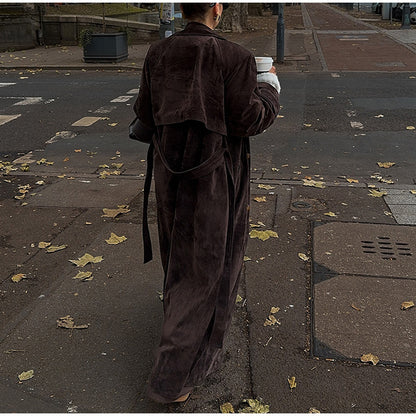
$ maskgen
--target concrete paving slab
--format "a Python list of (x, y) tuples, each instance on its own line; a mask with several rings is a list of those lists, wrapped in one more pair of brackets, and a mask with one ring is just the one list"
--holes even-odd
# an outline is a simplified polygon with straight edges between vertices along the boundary
[(416, 225), (416, 215), (401, 214), (393, 212), (394, 217), (396, 220), (398, 224), (405, 224), (412, 225)]
[[(142, 390), (150, 371), (152, 351), (158, 340), (158, 334), (161, 318), (162, 306), (157, 293), (161, 288), (163, 279), (159, 261), (143, 266), (140, 259), (141, 243), (139, 226), (127, 224), (108, 224), (86, 250), (90, 254), (104, 256), (103, 262), (84, 268), (93, 271), (93, 281), (81, 282), (72, 278), (80, 269), (69, 263), (61, 270), (59, 287), (52, 293), (37, 300), (29, 317), (18, 326), (1, 344), (2, 351), (13, 349), (25, 350), (20, 354), (8, 354), (7, 359), (0, 362), (1, 372), (10, 384), (16, 384), (18, 373), (31, 369), (35, 370), (35, 377), (18, 386), (22, 392), (29, 389), (39, 397), (49, 398), (84, 409), (90, 412), (127, 412), (134, 404), (138, 391)], [(77, 324), (90, 324), (88, 329), (72, 331), (56, 327), (56, 319), (70, 314)], [(128, 237), (126, 242), (112, 247), (104, 242), (111, 232)], [(156, 229), (152, 226), (153, 235)]]
[(336, 356), (359, 360), (362, 355), (369, 353), (376, 355), (381, 360), (385, 362), (410, 363), (416, 365), (416, 351), (414, 347), (416, 328), (416, 309), (401, 310), (401, 302), (413, 300), (412, 294), (416, 293), (416, 281), (404, 279), (376, 278), (365, 276), (338, 275), (329, 279), (321, 281), (315, 283), (313, 295), (314, 301), (314, 354), (328, 358)]
[(329, 223), (316, 226), (313, 232), (313, 248), (314, 270), (318, 273), (324, 271), (337, 274), (351, 274), (373, 276), (382, 276), (416, 279), (416, 228), (408, 226), (373, 224), (345, 223)]
[(115, 177), (110, 177), (105, 179), (95, 178), (70, 180), (64, 179), (49, 186), (42, 191), (27, 199), (28, 206), (57, 207), (79, 207), (84, 208), (88, 207), (109, 208), (127, 204), (139, 193), (142, 188), (142, 181), (127, 178)]
[(21, 391), (18, 385), (12, 387), (5, 385), (0, 382), (0, 412), (3, 413), (56, 413), (66, 413), (71, 410), (71, 406), (60, 406), (47, 400), (42, 399), (32, 395), (32, 394)]
[(415, 210), (416, 208), (416, 195), (411, 194), (410, 192), (405, 190), (392, 196), (389, 192), (384, 198), (385, 202), (389, 205), (413, 205)]
[(80, 210), (76, 208), (50, 209), (44, 208), (35, 208), (27, 206), (18, 206), (12, 201), (4, 201), (0, 207), (0, 218), (1, 228), (0, 247), (1, 269), (0, 284), (11, 277), (12, 274), (22, 272), (22, 266), (40, 251), (37, 244), (42, 241), (48, 242), (53, 240), (80, 214)]
[[(152, 364), (152, 353), (158, 341), (162, 314), (162, 305), (158, 294), (163, 284), (163, 275), (157, 251), (153, 262), (142, 266), (142, 250), (140, 225), (124, 223), (112, 223), (106, 225), (86, 250), (93, 255), (103, 255), (104, 262), (84, 267), (93, 272), (93, 280), (84, 282), (72, 279), (80, 269), (68, 262), (62, 269), (57, 286), (54, 291), (39, 299), (34, 303), (29, 317), (16, 323), (15, 328), (1, 343), (1, 350), (24, 350), (22, 353), (7, 354), (5, 360), (0, 361), (0, 370), (8, 386), (16, 385), (16, 389), (22, 394), (29, 391), (39, 398), (87, 412), (109, 413), (113, 412), (164, 413), (168, 407), (153, 403), (144, 395)], [(233, 326), (225, 348), (225, 360), (220, 372), (212, 375), (204, 384), (196, 389), (191, 401), (181, 408), (172, 411), (181, 412), (205, 411), (213, 414), (219, 411), (219, 405), (230, 400), (241, 400), (251, 398), (246, 328), (246, 318), (242, 307), (233, 320)], [(87, 329), (73, 331), (56, 327), (56, 319), (70, 314), (77, 324), (90, 324)], [(34, 369), (36, 376), (22, 384), (17, 384), (17, 375), (24, 369)], [(111, 232), (128, 237), (126, 241), (116, 246), (105, 243)], [(151, 233), (155, 237), (157, 233), (157, 225), (151, 225)]]

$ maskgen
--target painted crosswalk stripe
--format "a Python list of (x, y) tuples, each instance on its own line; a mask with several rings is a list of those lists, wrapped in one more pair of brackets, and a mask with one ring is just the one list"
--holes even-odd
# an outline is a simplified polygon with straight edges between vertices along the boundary
[(112, 100), (111, 101), (111, 102), (118, 103), (126, 102), (130, 100), (130, 99), (134, 97), (132, 96), (120, 96)]
[(90, 126), (96, 122), (102, 119), (101, 117), (84, 117), (72, 124), (72, 126), (76, 126), (85, 127)]
[(17, 114), (13, 115), (0, 115), (0, 125), (3, 125), (15, 119), (16, 119), (22, 115), (20, 114)]
[(137, 94), (139, 93), (139, 89), (138, 88), (136, 89), (132, 89), (126, 93), (129, 94), (134, 94), (132, 95)]
[(15, 105), (13, 106), (22, 105), (26, 105), (37, 104), (43, 101), (43, 98), (41, 97), (20, 97), (24, 99), (20, 101), (12, 105)]
[(5, 87), (9, 86), (16, 85), (16, 83), (0, 83), (0, 87)]
[(108, 114), (109, 113), (118, 107), (114, 106), (103, 106), (94, 111), (94, 113), (104, 114)]

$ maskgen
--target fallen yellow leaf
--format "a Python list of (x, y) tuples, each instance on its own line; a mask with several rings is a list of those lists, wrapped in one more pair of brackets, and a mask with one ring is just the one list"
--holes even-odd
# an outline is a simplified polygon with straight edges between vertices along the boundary
[(249, 234), (250, 238), (257, 238), (263, 241), (264, 241), (270, 238), (270, 237), (277, 238), (278, 238), (278, 234), (274, 231), (270, 230), (263, 231), (255, 230), (251, 230)]
[(275, 189), (275, 187), (273, 186), (268, 185), (264, 184), (260, 184), (259, 183), (258, 188), (268, 190)]
[(270, 314), (274, 314), (280, 311), (280, 308), (278, 307), (271, 307)]
[(225, 404), (220, 405), (220, 409), (221, 413), (235, 413), (232, 404), (228, 402), (224, 403)]
[(303, 185), (305, 186), (309, 186), (319, 188), (325, 188), (325, 186), (324, 182), (320, 181), (311, 180), (307, 179), (303, 179)]
[(356, 183), (360, 182), (356, 179), (348, 178), (347, 179), (346, 178), (347, 182), (352, 183)]
[(112, 167), (116, 169), (121, 169), (121, 167), (125, 164), (123, 163), (112, 163), (111, 166)]
[(112, 245), (116, 245), (123, 242), (127, 240), (128, 239), (124, 236), (117, 236), (116, 234), (112, 233), (109, 239), (105, 240), (107, 243), (108, 244)]
[(251, 261), (252, 259), (250, 257), (246, 256), (245, 255), (243, 261), (246, 262), (247, 261)]
[(25, 371), (18, 375), (18, 379), (21, 381), (25, 381), (31, 379), (33, 376), (34, 378), (34, 370), (28, 370), (30, 371)]
[(249, 405), (246, 408), (239, 410), (239, 413), (269, 413), (269, 405), (265, 405), (260, 401), (256, 399), (245, 399), (244, 402), (245, 402)]
[(387, 195), (387, 192), (385, 191), (378, 191), (374, 189), (371, 189), (369, 194), (367, 195), (374, 197), (384, 197), (382, 196)]
[(338, 216), (333, 212), (328, 212), (323, 214), (326, 216), (335, 217)]
[(88, 281), (92, 280), (92, 272), (88, 271), (86, 272), (79, 271), (76, 276), (73, 277), (73, 279), (79, 279), (83, 281)]
[(114, 209), (103, 208), (104, 215), (101, 216), (103, 217), (116, 218), (118, 215), (123, 214), (130, 212), (130, 209), (125, 205), (120, 205), (122, 206), (118, 206), (118, 208)]
[(51, 253), (62, 250), (67, 248), (67, 245), (62, 245), (58, 246), (49, 246), (46, 251), (47, 253)]
[(280, 323), (273, 314), (269, 314), (268, 318), (265, 321), (263, 325), (264, 326), (272, 326), (276, 324), (280, 325)]
[(410, 193), (414, 195), (416, 195), (416, 190), (410, 190)]
[(308, 413), (312, 414), (317, 413), (321, 413), (319, 410), (313, 407), (311, 407), (308, 412)]
[(310, 259), (308, 256), (303, 253), (298, 253), (298, 257), (302, 260), (306, 262), (307, 261)]
[(49, 242), (39, 242), (38, 244), (38, 248), (43, 249), (48, 247), (52, 244)]
[(415, 130), (415, 126), (407, 126), (406, 129), (409, 130)]
[(69, 260), (70, 262), (74, 264), (78, 267), (83, 267), (89, 263), (98, 263), (103, 261), (103, 257), (101, 256), (97, 256), (95, 257), (87, 253), (86, 253), (81, 257), (77, 259), (79, 260)]
[(236, 303), (239, 303), (243, 301), (243, 298), (239, 295), (237, 295), (236, 299)]
[(61, 318), (57, 318), (57, 326), (62, 328), (69, 329), (87, 329), (89, 326), (89, 324), (77, 325), (75, 325), (74, 319), (69, 315), (66, 316)]
[(255, 200), (253, 201), (260, 202), (266, 202), (266, 198), (265, 196), (263, 197), (256, 197), (252, 198)]
[(406, 301), (401, 304), (401, 308), (402, 310), (406, 310), (411, 308), (415, 306), (414, 302), (412, 301)]
[(395, 165), (395, 162), (377, 162), (377, 165), (382, 168), (386, 168), (386, 169), (391, 167)]
[(18, 274), (17, 274), (13, 276), (12, 276), (11, 280), (16, 283), (21, 281), (23, 279), (27, 279), (26, 274), (20, 273)]
[(295, 388), (296, 388), (297, 384), (296, 383), (296, 378), (293, 376), (289, 378), (288, 379), (289, 386), (291, 390)]
[(374, 365), (377, 365), (378, 361), (379, 363), (379, 358), (376, 356), (370, 353), (371, 354), (365, 354), (361, 356), (361, 362), (370, 362)]

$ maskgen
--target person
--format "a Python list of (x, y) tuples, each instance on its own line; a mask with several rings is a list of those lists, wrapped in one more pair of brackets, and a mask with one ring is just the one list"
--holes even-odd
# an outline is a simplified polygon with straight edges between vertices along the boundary
[(153, 166), (156, 198), (160, 252), (164, 275), (163, 301), (164, 315), (161, 337), (148, 387), (148, 396), (159, 403), (184, 402), (196, 384), (213, 372), (220, 361), (224, 337), (230, 325), (248, 236), (250, 154), (249, 149), (249, 136), (260, 134), (274, 122), (278, 114), (280, 85), (273, 66), (269, 73), (258, 75), (254, 56), (244, 48), (221, 37), (214, 30), (218, 24), (224, 8), (222, 3), (181, 3), (181, 10), (187, 22), (185, 29), (152, 45), (145, 59), (138, 98), (134, 105), (138, 127), (136, 133), (142, 141), (150, 142), (144, 204), (144, 232), (145, 262), (151, 259), (150, 239), (147, 227), (147, 203)]

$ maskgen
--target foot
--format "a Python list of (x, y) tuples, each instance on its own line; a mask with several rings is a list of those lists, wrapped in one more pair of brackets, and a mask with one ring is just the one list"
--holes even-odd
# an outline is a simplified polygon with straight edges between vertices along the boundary
[(182, 396), (181, 396), (172, 402), (176, 403), (180, 403), (184, 402), (189, 399), (190, 393), (188, 393)]

